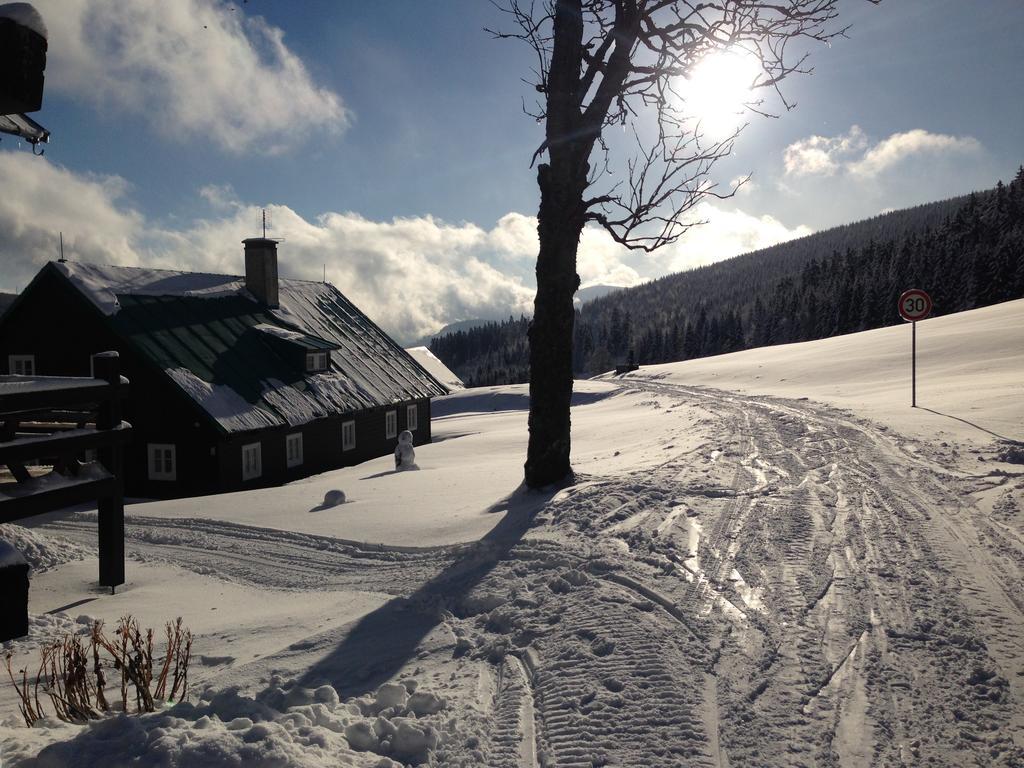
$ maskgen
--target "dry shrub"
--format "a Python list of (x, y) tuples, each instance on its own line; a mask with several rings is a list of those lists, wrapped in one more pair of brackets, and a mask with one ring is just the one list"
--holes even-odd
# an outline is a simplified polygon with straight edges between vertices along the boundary
[(129, 712), (129, 692), (134, 691), (135, 713), (154, 712), (158, 702), (173, 702), (185, 698), (188, 681), (188, 668), (191, 656), (192, 636), (180, 618), (166, 624), (166, 650), (154, 673), (154, 638), (154, 630), (148, 629), (143, 634), (136, 619), (130, 615), (120, 618), (113, 640), (104, 635), (102, 621), (95, 622), (88, 637), (69, 634), (40, 650), (40, 663), (32, 685), (27, 670), (19, 670), (20, 683), (11, 666), (12, 653), (7, 653), (6, 661), (8, 674), (19, 696), (19, 708), (27, 725), (31, 726), (45, 715), (39, 696), (40, 690), (48, 697), (57, 717), (68, 722), (81, 722), (99, 718), (112, 710), (106, 696), (108, 680), (105, 670), (112, 669), (120, 673), (120, 702), (122, 711)]

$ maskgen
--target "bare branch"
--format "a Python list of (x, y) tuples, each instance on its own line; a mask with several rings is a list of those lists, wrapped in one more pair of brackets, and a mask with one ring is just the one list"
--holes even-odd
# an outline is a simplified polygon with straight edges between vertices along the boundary
[[(690, 225), (677, 221), (704, 199), (729, 197), (736, 191), (721, 195), (707, 178), (716, 161), (729, 154), (740, 129), (724, 140), (707, 142), (700, 132), (700, 115), (686, 114), (687, 104), (676, 89), (711, 52), (744, 50), (760, 64), (758, 74), (750, 85), (752, 91), (774, 93), (783, 112), (796, 106), (784, 97), (780, 85), (791, 75), (811, 73), (803, 43), (827, 43), (846, 34), (848, 27), (833, 27), (838, 15), (838, 0), (584, 0), (493, 0), (512, 22), (513, 31), (492, 32), (496, 37), (519, 39), (531, 47), (536, 57), (533, 86), (548, 102), (530, 115), (548, 124), (547, 136), (531, 157), (531, 167), (558, 145), (572, 145), (576, 157), (589, 159), (596, 143), (604, 155), (603, 162), (587, 166), (587, 187), (593, 187), (612, 174), (609, 148), (601, 132), (610, 125), (633, 125), (647, 112), (653, 112), (658, 135), (644, 147), (638, 142), (626, 165), (629, 177), (581, 200), (588, 221), (596, 221), (627, 247), (652, 250), (674, 241)], [(561, 102), (553, 125), (551, 84), (557, 10), (564, 5), (582, 24), (573, 72), (562, 72), (562, 88), (576, 95), (572, 105)], [(778, 116), (760, 97), (742, 105), (745, 110), (763, 117)]]

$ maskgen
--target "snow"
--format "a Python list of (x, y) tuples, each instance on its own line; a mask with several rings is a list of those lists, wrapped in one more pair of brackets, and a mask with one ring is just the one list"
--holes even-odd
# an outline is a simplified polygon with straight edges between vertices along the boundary
[(14, 22), (30, 29), (45, 39), (48, 35), (47, 28), (41, 14), (29, 3), (19, 2), (0, 5), (0, 18), (10, 19)]
[(59, 488), (69, 488), (99, 480), (109, 478), (110, 474), (98, 462), (90, 462), (81, 466), (77, 475), (66, 475), (53, 471), (16, 483), (6, 483), (0, 486), (0, 499), (13, 499), (55, 490)]
[[(478, 540), (494, 527), (504, 499), (519, 487), (526, 444), (526, 385), (517, 385), (506, 399), (516, 401), (518, 408), (497, 413), (482, 413), (477, 389), (435, 400), (434, 408), (448, 415), (432, 420), (433, 443), (415, 447), (419, 472), (396, 472), (392, 454), (255, 493), (246, 491), (192, 499), (163, 500), (129, 505), (127, 512), (132, 518), (158, 518), (168, 520), (215, 520), (264, 529), (276, 529), (370, 544), (403, 547), (436, 547)], [(577, 401), (594, 410), (596, 423), (604, 419), (622, 426), (622, 439), (617, 446), (626, 451), (612, 461), (622, 463), (660, 460), (660, 449), (645, 446), (647, 433), (663, 421), (661, 414), (634, 414), (613, 399), (640, 403), (646, 396), (615, 396), (615, 386), (599, 382), (577, 382)], [(580, 444), (596, 454), (612, 453), (598, 434), (580, 436)], [(344, 492), (347, 501), (339, 506), (324, 504), (325, 496), (334, 489)]]
[(811, 342), (769, 347), (660, 366), (646, 366), (622, 378), (661, 381), (792, 398), (806, 397), (865, 416), (909, 436), (932, 439), (986, 441), (995, 435), (1024, 442), (1024, 299), (917, 322), (917, 409), (911, 409), (911, 332), (910, 323)]
[(5, 543), (16, 551), (22, 562), (28, 562), (31, 574), (39, 574), (72, 561), (95, 555), (95, 548), (84, 547), (69, 540), (45, 535), (15, 524), (0, 524), (0, 549)]
[[(98, 386), (96, 378), (69, 377), (27, 376), (9, 375), (11, 376), (0, 376), (0, 396), (32, 391), (59, 390), (92, 387)], [(127, 383), (127, 379), (122, 376), (122, 383)]]
[(116, 295), (123, 294), (152, 296), (171, 295), (204, 298), (214, 298), (237, 294), (245, 290), (243, 277), (203, 273), (192, 273), (146, 268), (132, 268), (67, 261), (51, 263), (63, 274), (106, 315), (114, 315), (120, 308)]
[(410, 354), (428, 373), (436, 379), (451, 393), (465, 389), (464, 383), (438, 358), (425, 346), (406, 348), (406, 352)]
[[(28, 564), (25, 558), (16, 547), (3, 539), (0, 539), (0, 569), (3, 569), (15, 566)], [(0, 535), (3, 534), (2, 526), (0, 526)]]
[(572, 416), (575, 480), (563, 487), (528, 492), (519, 486), (526, 443), (526, 385), (461, 391), (435, 402), (434, 443), (415, 448), (419, 472), (395, 472), (391, 455), (277, 488), (211, 497), (132, 504), (126, 521), (127, 583), (112, 596), (96, 585), (96, 514), (82, 511), (0, 532), (0, 537), (58, 554), (62, 539), (79, 547), (73, 556), (32, 577), (30, 636), (7, 644), (17, 669), (34, 664), (40, 644), (131, 612), (149, 627), (181, 615), (196, 634), (189, 700), (154, 714), (73, 725), (48, 720), (29, 730), (20, 724), (11, 687), (0, 686), (0, 742), (5, 766), (212, 765), (378, 766), (697, 765), (1018, 765), (1024, 763), (1024, 621), (1018, 604), (1024, 581), (1024, 476), (1000, 436), (1021, 438), (1022, 301), (920, 324), (919, 403), (935, 412), (909, 408), (906, 386), (907, 327), (651, 368), (601, 381), (576, 382)]
[[(222, 426), (227, 432), (253, 430), (280, 425), (281, 420), (277, 413), (249, 402), (232, 388), (204, 381), (186, 368), (174, 368), (166, 371), (172, 380)], [(300, 424), (315, 418), (307, 411), (301, 411), (302, 415), (292, 415), (300, 412), (294, 405), (288, 410), (290, 422), (294, 417), (294, 423)]]

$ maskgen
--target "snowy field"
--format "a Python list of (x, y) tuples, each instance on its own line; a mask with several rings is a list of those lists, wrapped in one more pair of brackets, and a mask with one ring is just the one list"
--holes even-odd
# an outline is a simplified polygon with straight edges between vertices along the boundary
[[(50, 720), (25, 729), (10, 685), (0, 686), (0, 765), (7, 766), (559, 766), (1024, 766), (1024, 464), (1013, 442), (1024, 440), (1024, 300), (919, 323), (918, 409), (910, 409), (908, 326), (652, 368), (577, 384), (573, 415), (575, 484), (535, 494), (518, 488), (525, 451), (527, 394), (524, 386), (469, 390), (434, 402), (434, 444), (416, 449), (420, 472), (393, 473), (390, 456), (274, 489), (204, 498), (131, 505), (127, 527), (128, 583), (112, 596), (96, 587), (95, 516), (87, 511), (0, 531), (33, 562), (30, 636), (8, 644), (15, 669), (34, 664), (37, 647), (63, 631), (80, 632), (95, 618), (112, 625), (126, 612), (155, 628), (180, 614), (196, 634), (189, 699), (155, 714), (73, 725)], [(346, 504), (322, 504), (331, 490), (345, 491)]]

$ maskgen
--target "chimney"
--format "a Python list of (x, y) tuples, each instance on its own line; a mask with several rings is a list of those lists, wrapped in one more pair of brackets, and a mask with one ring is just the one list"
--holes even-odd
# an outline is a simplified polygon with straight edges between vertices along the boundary
[(268, 307), (275, 308), (279, 306), (277, 250), (277, 241), (265, 238), (250, 238), (243, 241), (245, 252), (245, 281), (247, 290)]

